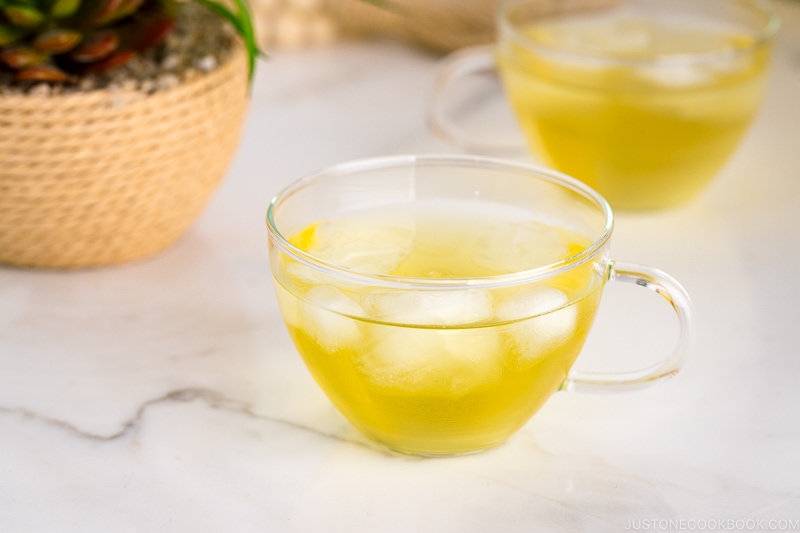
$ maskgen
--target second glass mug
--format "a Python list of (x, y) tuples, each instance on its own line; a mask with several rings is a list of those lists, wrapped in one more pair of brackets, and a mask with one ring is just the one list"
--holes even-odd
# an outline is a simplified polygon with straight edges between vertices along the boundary
[[(666, 273), (644, 266), (612, 261), (608, 254), (614, 219), (608, 202), (581, 182), (549, 169), (477, 156), (416, 156), (367, 159), (334, 166), (302, 179), (280, 192), (271, 202), (267, 217), (271, 265), (279, 307), (294, 343), (313, 377), (339, 411), (360, 431), (390, 449), (413, 455), (451, 455), (477, 452), (498, 445), (523, 426), (556, 390), (612, 391), (633, 389), (666, 380), (678, 371), (693, 332), (692, 307), (686, 291)], [(570, 370), (588, 335), (605, 284), (607, 280), (634, 284), (655, 291), (671, 305), (678, 317), (679, 335), (675, 349), (659, 363), (632, 372), (589, 373)]]
[(431, 127), (439, 136), (470, 151), (489, 152), (509, 146), (492, 146), (459, 129), (445, 111), (449, 86), (465, 76), (497, 69), (511, 106), (536, 161), (578, 178), (602, 194), (615, 209), (633, 210), (656, 209), (679, 205), (696, 196), (718, 173), (735, 150), (754, 117), (762, 99), (772, 40), (780, 24), (777, 14), (765, 0), (577, 0), (558, 2), (547, 0), (509, 0), (501, 3), (496, 16), (497, 44), (461, 50), (445, 60), (435, 85), (429, 116)]

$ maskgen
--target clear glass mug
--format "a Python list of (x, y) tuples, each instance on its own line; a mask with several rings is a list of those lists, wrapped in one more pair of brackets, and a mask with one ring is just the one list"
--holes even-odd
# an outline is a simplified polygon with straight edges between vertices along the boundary
[[(496, 159), (474, 156), (409, 156), (357, 160), (317, 172), (285, 188), (271, 202), (267, 215), (271, 266), (280, 310), (295, 345), (317, 383), (342, 414), (367, 436), (397, 452), (425, 455), (449, 455), (476, 452), (498, 445), (521, 428), (556, 390), (613, 391), (632, 389), (664, 381), (677, 373), (693, 332), (692, 307), (686, 291), (669, 275), (649, 267), (612, 261), (608, 253), (614, 218), (607, 202), (585, 184), (552, 170)], [(655, 365), (625, 373), (582, 373), (570, 370), (590, 330), (606, 280), (635, 284), (658, 293), (672, 306), (679, 320), (679, 337), (673, 353)], [(417, 275), (410, 265), (421, 257), (430, 262)], [(474, 263), (498, 273), (468, 275)]]
[(762, 100), (771, 45), (780, 20), (770, 4), (761, 0), (579, 0), (556, 2), (549, 0), (512, 0), (502, 3), (496, 15), (497, 44), (461, 50), (446, 58), (435, 85), (428, 119), (433, 131), (443, 138), (470, 151), (493, 153), (508, 146), (492, 145), (463, 130), (447, 113), (448, 90), (465, 77), (496, 69), (529, 148), (538, 162), (580, 179), (602, 194), (615, 209), (636, 210), (665, 208), (684, 203), (699, 194), (729, 159), (752, 121)]

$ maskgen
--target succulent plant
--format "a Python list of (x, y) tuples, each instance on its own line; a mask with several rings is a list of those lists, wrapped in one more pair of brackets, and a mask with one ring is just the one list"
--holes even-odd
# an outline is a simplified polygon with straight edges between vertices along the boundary
[[(179, 0), (0, 0), (0, 67), (14, 72), (14, 79), (19, 82), (46, 82), (61, 83), (74, 81), (87, 74), (111, 69), (127, 62), (143, 51), (161, 43), (175, 27)], [(252, 76), (255, 59), (259, 53), (246, 0), (232, 0), (232, 8), (213, 0), (193, 0), (203, 5), (233, 26), (242, 39), (249, 56), (250, 72)]]

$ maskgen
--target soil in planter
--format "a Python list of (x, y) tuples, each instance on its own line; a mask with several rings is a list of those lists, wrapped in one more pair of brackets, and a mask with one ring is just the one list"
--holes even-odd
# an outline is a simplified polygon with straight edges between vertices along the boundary
[(75, 83), (60, 84), (40, 83), (16, 83), (10, 73), (0, 71), (0, 95), (30, 94), (35, 95), (62, 94), (100, 89), (136, 90), (151, 93), (176, 86), (183, 81), (213, 70), (226, 61), (232, 52), (232, 44), (236, 36), (234, 30), (226, 23), (202, 6), (191, 2), (180, 4), (175, 28), (164, 43), (143, 53), (124, 65), (107, 72), (83, 76)]

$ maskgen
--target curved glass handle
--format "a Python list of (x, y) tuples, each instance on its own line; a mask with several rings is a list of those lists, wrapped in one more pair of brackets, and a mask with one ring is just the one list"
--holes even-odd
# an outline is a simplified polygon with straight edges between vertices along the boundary
[(526, 147), (523, 143), (495, 143), (483, 141), (473, 138), (457, 126), (453, 120), (446, 114), (444, 105), (449, 87), (464, 77), (480, 73), (492, 73), (496, 76), (496, 66), (493, 45), (480, 45), (459, 50), (447, 56), (443, 60), (434, 83), (433, 92), (429, 103), (427, 120), (430, 130), (438, 137), (445, 142), (472, 153), (513, 154), (525, 153)]
[(609, 271), (609, 280), (635, 284), (654, 291), (670, 303), (678, 318), (679, 336), (677, 345), (672, 353), (665, 359), (651, 366), (636, 371), (615, 373), (575, 372), (570, 373), (561, 388), (565, 390), (584, 392), (615, 392), (635, 389), (659, 383), (673, 377), (680, 370), (684, 356), (694, 336), (693, 308), (687, 292), (675, 279), (662, 271), (638, 264), (617, 262), (611, 264)]

